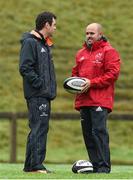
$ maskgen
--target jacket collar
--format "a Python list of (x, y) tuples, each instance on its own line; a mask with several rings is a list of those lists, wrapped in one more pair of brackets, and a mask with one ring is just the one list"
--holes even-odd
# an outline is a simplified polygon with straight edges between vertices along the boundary
[(99, 40), (101, 41), (96, 41), (92, 46), (91, 48), (88, 48), (86, 42), (83, 44), (83, 47), (87, 49), (92, 51), (100, 48), (103, 47), (109, 43), (103, 40)]
[(50, 47), (53, 46), (53, 42), (51, 38), (47, 37), (44, 39), (43, 35), (37, 31), (33, 30), (29, 33), (31, 34), (38, 38), (39, 39), (40, 39)]

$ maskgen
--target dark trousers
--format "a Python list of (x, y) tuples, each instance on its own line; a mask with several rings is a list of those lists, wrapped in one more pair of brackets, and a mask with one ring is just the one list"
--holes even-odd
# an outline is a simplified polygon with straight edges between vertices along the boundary
[(30, 131), (28, 136), (27, 139), (26, 156), (24, 168), (24, 171), (29, 171), (45, 169), (44, 165), (43, 167), (43, 162), (45, 158), (46, 153), (46, 149), (47, 135), (49, 127), (50, 109), (50, 101), (45, 98), (42, 98), (38, 97), (36, 98), (32, 98), (29, 100), (27, 100), (27, 104), (29, 113), (29, 125)]
[(100, 107), (101, 108), (100, 112), (97, 108), (99, 107), (83, 107), (80, 110), (81, 119), (81, 123), (84, 140), (88, 154), (89, 158), (92, 163), (94, 167), (94, 171), (97, 171), (100, 167), (107, 169), (108, 172), (110, 172), (111, 167), (110, 158), (109, 141), (109, 137), (106, 125), (107, 118), (108, 114), (108, 110), (106, 108), (102, 108)]

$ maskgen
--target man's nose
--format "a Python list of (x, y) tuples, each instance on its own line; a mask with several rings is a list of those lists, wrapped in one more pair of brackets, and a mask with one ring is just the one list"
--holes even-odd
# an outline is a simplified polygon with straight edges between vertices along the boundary
[(88, 38), (92, 36), (90, 35), (89, 33), (86, 37)]

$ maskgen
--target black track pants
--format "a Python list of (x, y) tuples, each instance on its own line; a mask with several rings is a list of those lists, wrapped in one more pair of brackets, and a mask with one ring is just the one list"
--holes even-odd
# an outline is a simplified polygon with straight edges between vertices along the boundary
[(45, 158), (46, 153), (46, 149), (47, 135), (49, 127), (50, 109), (50, 101), (49, 101), (45, 98), (31, 98), (31, 99), (27, 101), (27, 104), (29, 112), (29, 124), (30, 132), (27, 138), (26, 157), (24, 168), (24, 171), (30, 171), (44, 169), (43, 162)]
[(109, 172), (111, 168), (110, 159), (109, 141), (109, 137), (106, 125), (107, 118), (108, 114), (108, 110), (106, 108), (102, 108), (98, 109), (98, 107), (82, 107), (80, 110), (81, 119), (81, 123), (84, 140), (89, 157), (89, 158), (93, 165), (96, 170), (99, 168), (104, 167), (108, 169)]

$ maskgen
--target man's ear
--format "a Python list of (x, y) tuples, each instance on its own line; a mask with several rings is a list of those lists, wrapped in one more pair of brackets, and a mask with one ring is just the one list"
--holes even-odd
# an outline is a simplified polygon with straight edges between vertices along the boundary
[(103, 32), (100, 33), (101, 37), (103, 36)]
[(46, 21), (45, 27), (48, 28), (49, 28), (50, 24), (47, 22)]
[(102, 31), (99, 36), (99, 40), (101, 40), (103, 35)]

